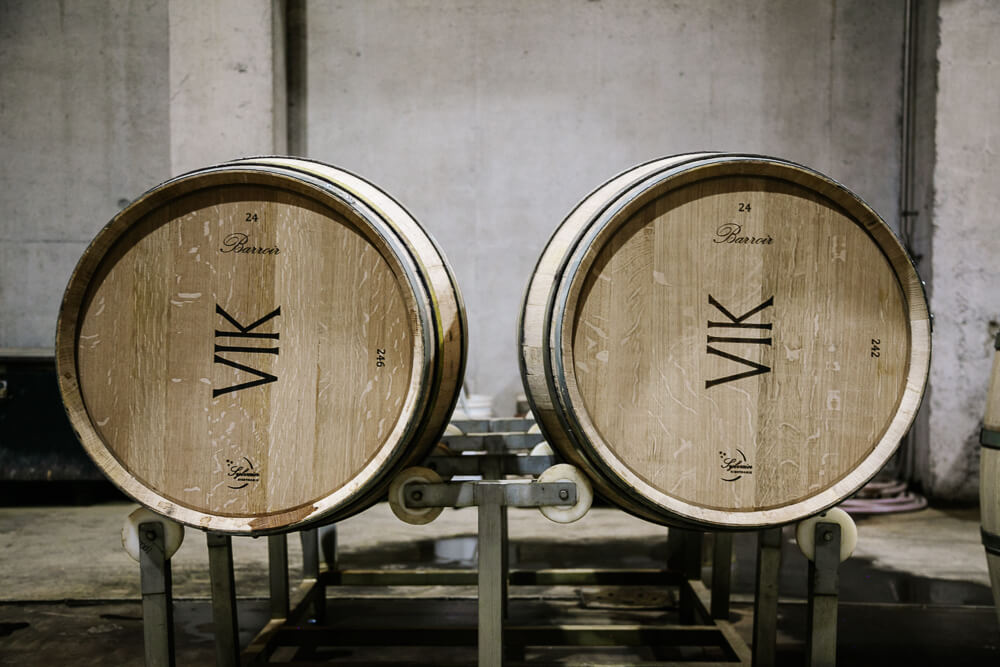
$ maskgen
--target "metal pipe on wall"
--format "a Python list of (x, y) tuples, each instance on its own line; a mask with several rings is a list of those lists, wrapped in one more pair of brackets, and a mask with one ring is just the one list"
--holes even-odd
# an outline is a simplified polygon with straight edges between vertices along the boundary
[(308, 72), (307, 11), (305, 0), (285, 0), (285, 48), (287, 123), (287, 151), (289, 155), (303, 157), (307, 156), (307, 111), (308, 95), (307, 76)]
[[(919, 212), (915, 200), (915, 129), (919, 20), (918, 7), (915, 0), (905, 0), (903, 27), (899, 193), (899, 237), (918, 269), (922, 256), (915, 250), (916, 223)], [(916, 440), (914, 426), (906, 433), (896, 454), (879, 475), (853, 497), (843, 502), (840, 506), (851, 513), (870, 514), (920, 510), (928, 504), (924, 497), (909, 490), (910, 485), (914, 482)]]
[[(904, 10), (903, 67), (901, 117), (901, 136), (899, 221), (900, 237), (915, 266), (919, 269), (922, 256), (914, 250), (914, 228), (919, 211), (915, 208), (914, 197), (914, 164), (915, 144), (914, 123), (917, 58), (918, 18), (914, 0), (906, 0)], [(896, 476), (908, 483), (912, 481), (914, 476), (914, 437), (912, 427), (903, 440), (899, 458), (899, 470)]]

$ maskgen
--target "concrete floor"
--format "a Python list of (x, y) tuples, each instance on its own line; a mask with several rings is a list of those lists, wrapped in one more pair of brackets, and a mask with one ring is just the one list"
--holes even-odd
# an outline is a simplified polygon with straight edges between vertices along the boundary
[[(880, 655), (884, 665), (905, 657), (909, 665), (1000, 664), (1000, 633), (994, 612), (975, 510), (929, 510), (859, 520), (859, 544), (855, 555), (841, 567), (839, 648), (840, 664), (870, 664)], [(138, 567), (120, 548), (120, 525), (133, 506), (121, 501), (86, 506), (0, 507), (0, 560), (3, 570), (0, 592), (0, 665), (142, 665), (142, 632)], [(551, 524), (534, 510), (510, 510), (511, 567), (657, 567), (666, 560), (665, 529), (600, 506), (575, 525)], [(476, 515), (473, 509), (448, 510), (426, 527), (403, 524), (382, 504), (337, 525), (339, 566), (346, 568), (470, 567), (474, 564)], [(328, 607), (333, 618), (366, 619), (387, 627), (414, 618), (452, 618), (475, 624), (475, 587), (456, 587), (330, 590)], [(185, 542), (172, 561), (179, 665), (214, 664), (206, 543), (202, 533), (188, 529)], [(267, 620), (267, 545), (264, 539), (234, 538), (234, 549), (242, 642), (247, 643)], [(783, 664), (802, 664), (806, 562), (792, 542), (791, 530), (786, 529), (779, 615), (779, 656)], [(590, 609), (610, 618), (629, 610), (600, 602), (605, 592), (593, 587), (512, 588), (512, 615), (530, 621), (540, 600), (548, 613), (572, 616)], [(756, 535), (745, 533), (734, 536), (734, 622), (738, 631), (750, 640)], [(629, 661), (643, 658), (638, 654), (598, 656), (565, 651), (525, 660), (535, 665), (541, 659), (559, 664), (600, 659)], [(442, 652), (405, 651), (406, 660), (441, 665)], [(293, 579), (301, 575), (301, 553), (297, 539), (288, 540)], [(398, 663), (402, 654), (386, 648), (365, 657)], [(474, 660), (474, 653), (461, 648), (448, 654), (455, 665)], [(350, 650), (322, 656), (353, 664)], [(671, 607), (669, 596), (662, 596), (652, 608)], [(651, 591), (642, 598), (649, 613)], [(434, 597), (448, 597), (443, 607)]]

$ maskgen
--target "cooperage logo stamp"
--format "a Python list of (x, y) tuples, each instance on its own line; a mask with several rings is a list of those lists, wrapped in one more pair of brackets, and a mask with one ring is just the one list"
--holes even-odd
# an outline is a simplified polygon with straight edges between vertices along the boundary
[(738, 455), (730, 457), (726, 452), (719, 451), (719, 455), (721, 460), (721, 467), (723, 471), (722, 481), (731, 482), (737, 481), (745, 475), (752, 475), (752, 466), (748, 461), (746, 455), (739, 449), (735, 449)]
[(252, 482), (259, 482), (260, 474), (254, 467), (252, 463), (245, 455), (242, 460), (246, 465), (227, 459), (226, 464), (228, 468), (227, 476), (231, 478), (228, 488), (233, 489), (241, 489), (247, 486)]

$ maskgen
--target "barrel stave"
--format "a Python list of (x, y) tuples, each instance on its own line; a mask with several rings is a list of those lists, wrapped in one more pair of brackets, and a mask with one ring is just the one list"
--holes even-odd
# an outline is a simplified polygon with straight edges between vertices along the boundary
[(980, 452), (980, 506), (982, 531), (992, 590), (998, 618), (1000, 622), (1000, 334), (996, 340), (997, 352), (994, 356), (983, 421), (983, 432), (981, 438), (982, 448)]

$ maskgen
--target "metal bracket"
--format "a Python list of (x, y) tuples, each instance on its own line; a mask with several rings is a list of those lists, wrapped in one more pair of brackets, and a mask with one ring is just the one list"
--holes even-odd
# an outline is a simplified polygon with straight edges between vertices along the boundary
[(730, 615), (730, 598), (732, 563), (732, 534), (727, 532), (716, 532), (713, 536), (713, 544), (711, 602), (710, 612), (713, 619), (728, 620)]
[[(502, 667), (504, 660), (504, 622), (507, 616), (508, 590), (508, 541), (506, 503), (507, 499), (506, 485), (495, 482), (484, 482), (477, 485), (476, 499), (478, 506), (478, 661), (479, 667)], [(575, 497), (575, 484), (573, 491)]]
[(507, 518), (506, 507), (538, 507), (548, 505), (573, 505), (577, 500), (577, 484), (570, 482), (543, 483), (531, 481), (484, 480), (477, 482), (458, 482), (434, 484), (414, 483), (406, 486), (404, 502), (410, 507), (461, 507), (478, 506), (479, 565), (478, 570), (478, 664), (482, 667), (500, 667), (504, 660), (504, 621), (507, 616), (507, 604), (509, 579)]
[(290, 608), (290, 594), (288, 574), (288, 549), (286, 533), (267, 536), (268, 546), (270, 609), (272, 619), (288, 619)]
[(222, 667), (237, 667), (239, 663), (239, 646), (237, 609), (235, 593), (235, 582), (232, 553), (232, 538), (228, 535), (219, 534), (207, 532), (214, 632), (216, 645), (217, 666)]
[(782, 529), (780, 526), (759, 531), (757, 557), (753, 620), (752, 660), (753, 667), (773, 667), (776, 663), (777, 615), (781, 558)]
[(836, 660), (838, 595), (838, 570), (840, 562), (841, 538), (841, 525), (834, 523), (820, 522), (815, 525), (815, 557), (809, 564), (809, 573), (806, 660), (807, 667), (835, 667)]
[[(484, 480), (479, 482), (454, 482), (435, 484), (414, 483), (406, 485), (405, 501), (408, 507), (415, 508), (438, 507), (463, 507), (478, 506), (489, 502), (508, 507), (537, 507), (551, 505), (573, 505), (577, 499), (576, 485), (571, 482), (556, 482), (544, 483), (525, 481)], [(492, 491), (492, 487), (497, 487), (500, 491)]]
[(459, 475), (464, 476), (481, 475), (485, 466), (494, 465), (498, 466), (502, 475), (539, 475), (547, 469), (560, 461), (554, 456), (535, 456), (509, 453), (505, 454), (485, 454), (469, 456), (431, 456), (422, 465), (445, 477)]
[(508, 432), (526, 432), (536, 423), (534, 419), (520, 418), (491, 418), (487, 419), (475, 419), (453, 420), (450, 423), (466, 434), (474, 434)]
[(980, 529), (982, 543), (986, 551), (991, 554), (1000, 556), (1000, 535), (989, 532), (982, 528)]
[(980, 431), (980, 444), (985, 447), (995, 449), (1000, 449), (1000, 431), (984, 428)]
[(170, 561), (165, 554), (164, 526), (160, 521), (141, 523), (138, 528), (145, 660), (146, 667), (175, 667), (174, 630), (172, 596), (172, 579)]
[(509, 432), (511, 433), (477, 433), (458, 435), (445, 435), (440, 439), (448, 448), (457, 451), (476, 451), (499, 452), (514, 449), (530, 449), (545, 439), (540, 433)]

